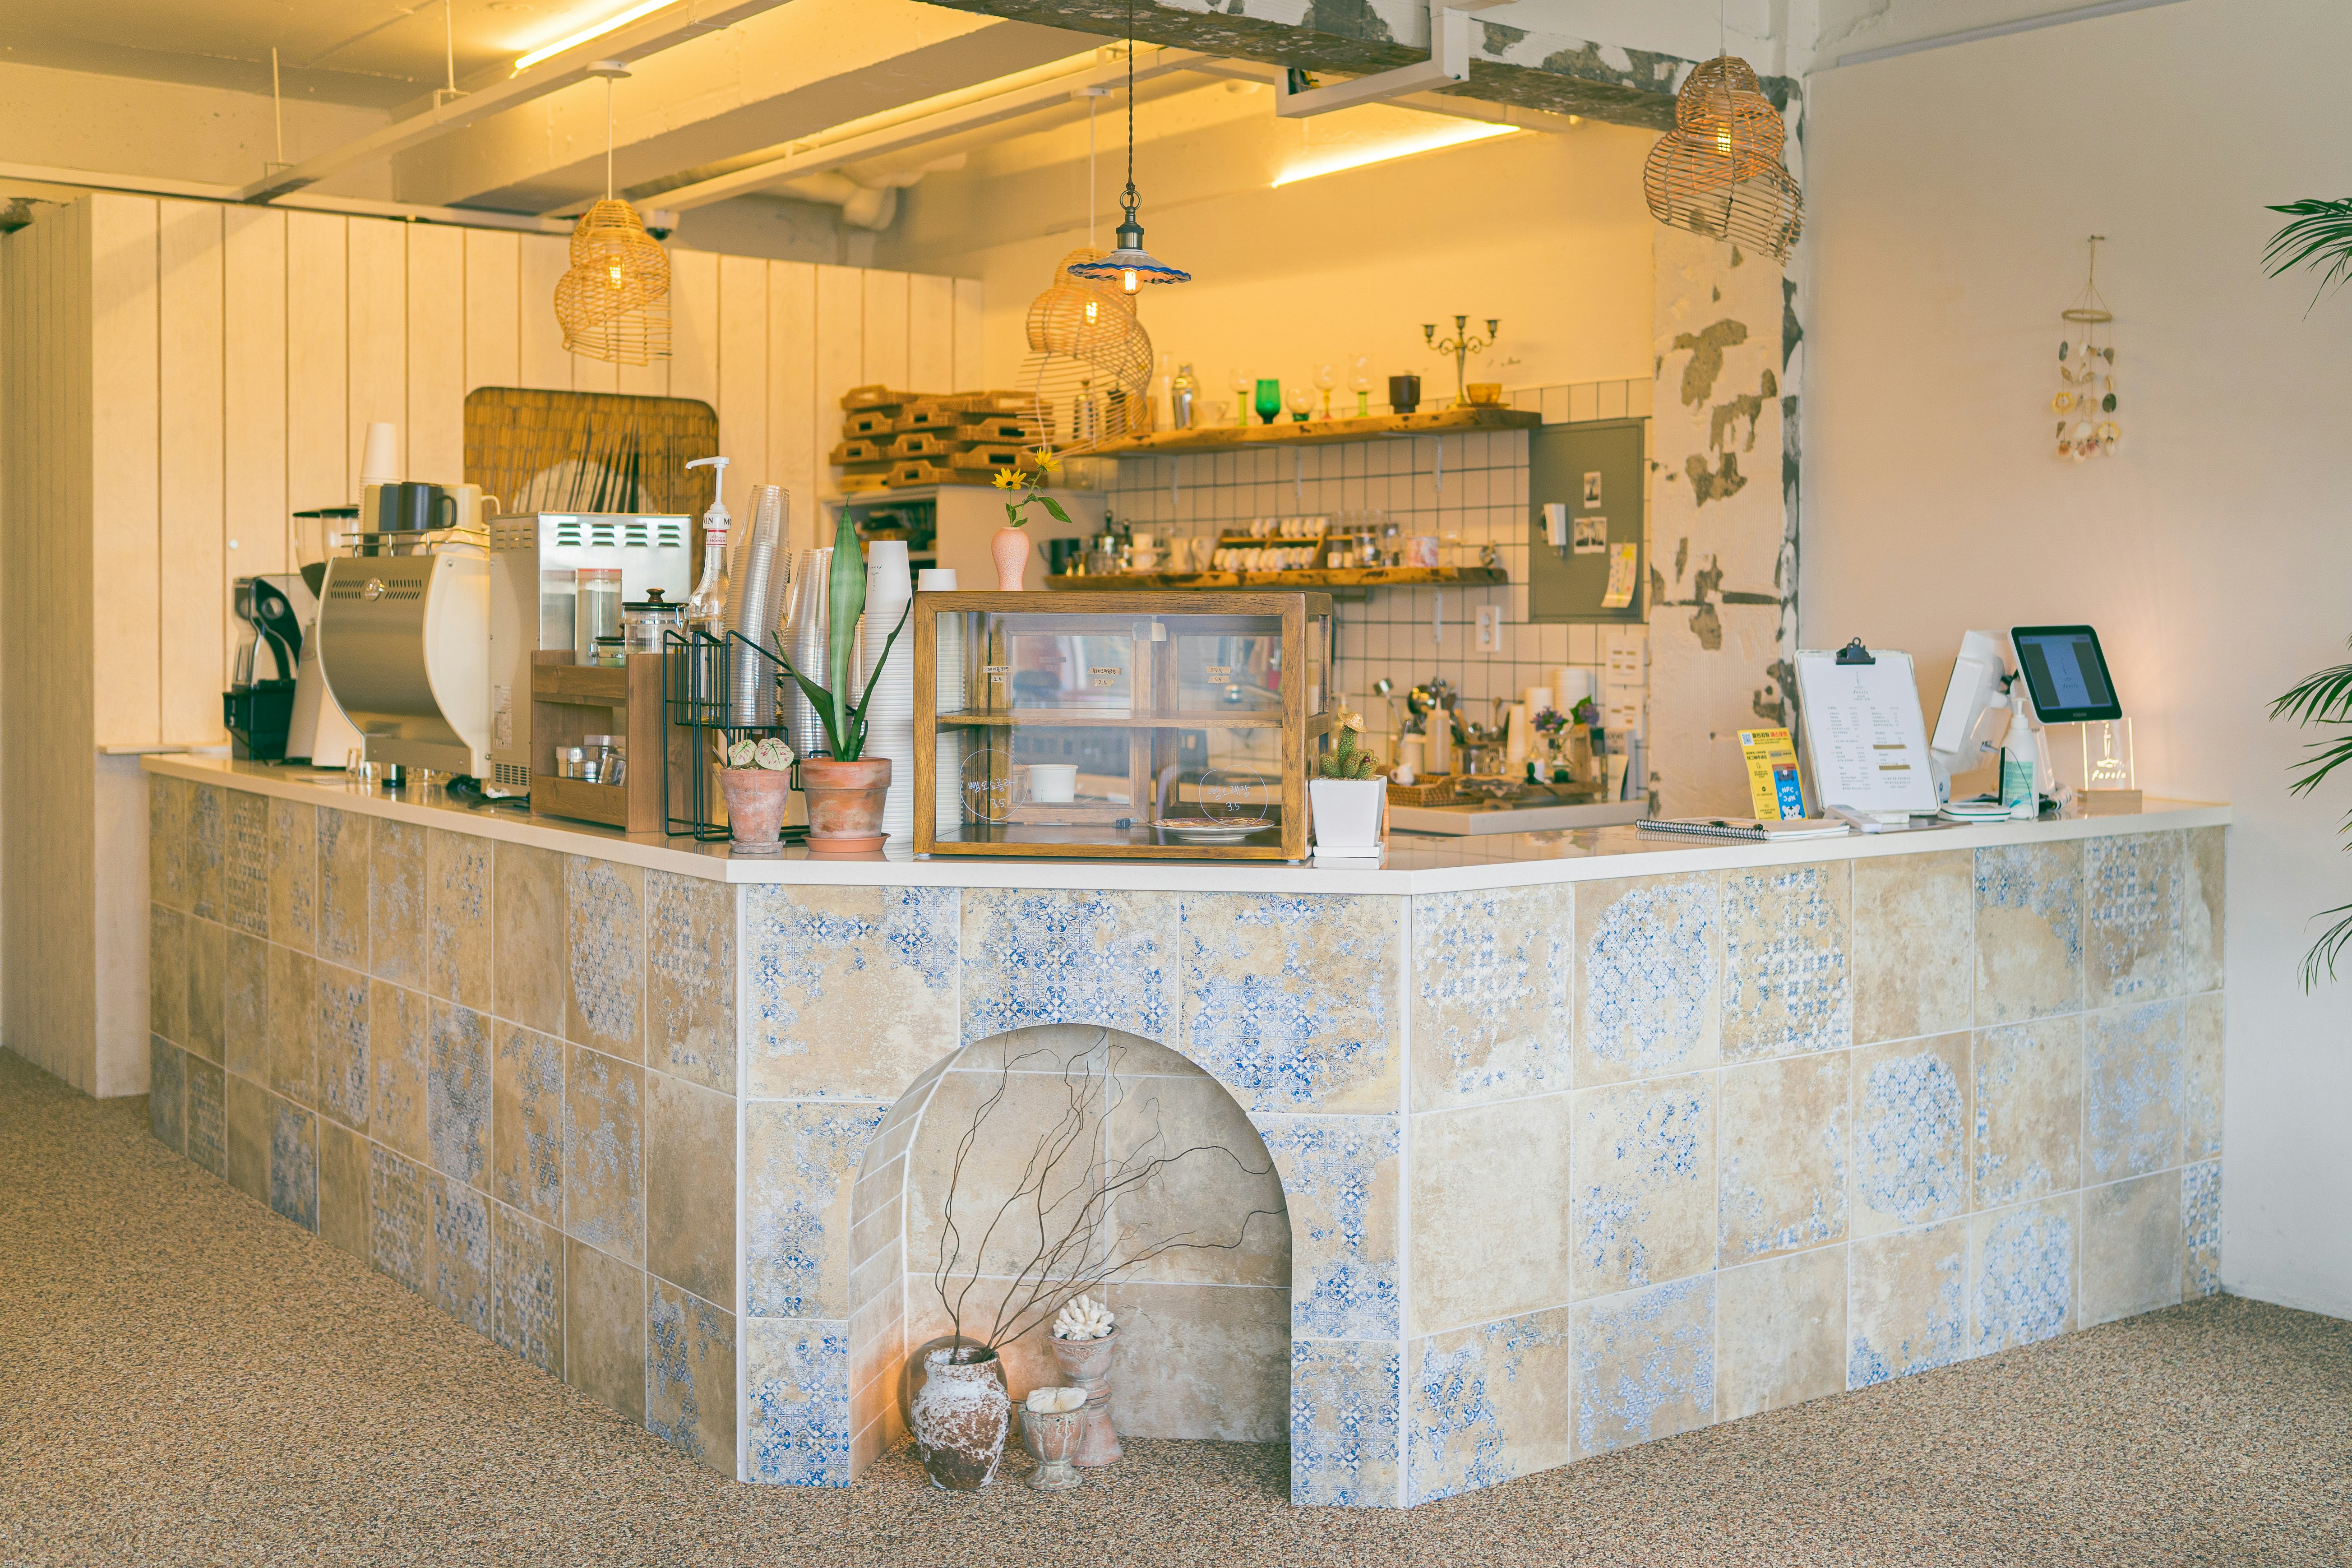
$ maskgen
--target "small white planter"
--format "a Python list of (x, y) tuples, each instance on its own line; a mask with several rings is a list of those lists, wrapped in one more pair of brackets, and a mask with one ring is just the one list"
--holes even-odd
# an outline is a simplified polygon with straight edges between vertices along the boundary
[(1312, 828), (1316, 850), (1323, 854), (1369, 856), (1380, 853), (1385, 824), (1386, 780), (1378, 777), (1367, 780), (1313, 778), (1308, 781)]

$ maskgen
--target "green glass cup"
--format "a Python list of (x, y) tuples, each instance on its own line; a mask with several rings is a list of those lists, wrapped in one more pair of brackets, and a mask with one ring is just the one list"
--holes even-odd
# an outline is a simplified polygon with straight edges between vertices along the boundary
[(1255, 410), (1263, 423), (1270, 425), (1276, 422), (1284, 408), (1281, 384), (1278, 379), (1261, 379), (1256, 382), (1254, 403)]

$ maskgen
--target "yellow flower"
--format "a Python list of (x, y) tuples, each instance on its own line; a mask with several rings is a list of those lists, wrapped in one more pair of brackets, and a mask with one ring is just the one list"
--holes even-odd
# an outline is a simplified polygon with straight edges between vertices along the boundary
[(993, 474), (992, 481), (996, 487), (1002, 489), (1014, 489), (1022, 487), (1023, 479), (1019, 470), (1013, 468), (997, 469)]
[(1060, 466), (1059, 460), (1049, 448), (1040, 447), (1034, 455), (1034, 459), (1041, 477), (1051, 474)]

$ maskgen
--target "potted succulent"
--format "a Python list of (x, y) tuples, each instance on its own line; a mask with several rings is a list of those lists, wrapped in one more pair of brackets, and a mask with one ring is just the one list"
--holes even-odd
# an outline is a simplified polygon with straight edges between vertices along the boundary
[(845, 511), (837, 530), (828, 588), (828, 670), (842, 672), (832, 690), (818, 685), (791, 664), (780, 636), (773, 638), (778, 660), (809, 700), (824, 732), (828, 755), (801, 758), (800, 783), (807, 802), (809, 846), (813, 852), (859, 853), (879, 849), (886, 837), (880, 826), (892, 768), (888, 757), (865, 759), (867, 706), (880, 683), (878, 678), (912, 607), (903, 611), (857, 700), (848, 701), (847, 673), (856, 668), (852, 646), (866, 602), (866, 581), (854, 518)]
[(1024, 531), (1028, 506), (1041, 504), (1054, 519), (1066, 526), (1070, 521), (1065, 509), (1041, 488), (1059, 463), (1049, 448), (1041, 446), (1031, 455), (1028, 468), (1018, 466), (996, 471), (993, 481), (999, 489), (1025, 491), (1019, 499), (1003, 502), (1009, 522), (992, 538), (992, 556), (997, 570), (999, 591), (1019, 591), (1024, 587), (1024, 577), (1031, 549), (1029, 538)]
[(1383, 838), (1387, 784), (1372, 753), (1357, 746), (1360, 719), (1351, 714), (1339, 727), (1335, 743), (1318, 761), (1316, 774), (1309, 779), (1310, 817), (1318, 853), (1364, 855), (1377, 853)]
[(730, 743), (719, 777), (734, 852), (744, 855), (772, 855), (781, 852), (781, 830), (790, 791), (790, 772), (795, 756), (784, 741), (771, 737), (762, 739), (743, 738)]

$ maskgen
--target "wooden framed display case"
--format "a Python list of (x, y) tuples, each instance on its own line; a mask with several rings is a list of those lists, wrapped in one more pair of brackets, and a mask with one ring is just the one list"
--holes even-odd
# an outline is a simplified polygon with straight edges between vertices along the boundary
[(919, 593), (914, 598), (916, 854), (1305, 861), (1308, 855), (1306, 779), (1333, 725), (1328, 690), (1331, 597), (1313, 592)]

